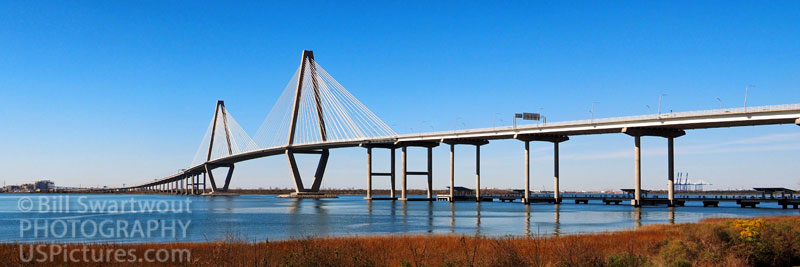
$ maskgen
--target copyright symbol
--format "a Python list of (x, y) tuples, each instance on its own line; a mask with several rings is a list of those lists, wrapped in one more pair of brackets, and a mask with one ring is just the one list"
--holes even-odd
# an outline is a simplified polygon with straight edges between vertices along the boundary
[(28, 197), (23, 197), (19, 199), (18, 203), (18, 207), (19, 211), (24, 212), (28, 212), (32, 210), (33, 206), (34, 205), (32, 200)]

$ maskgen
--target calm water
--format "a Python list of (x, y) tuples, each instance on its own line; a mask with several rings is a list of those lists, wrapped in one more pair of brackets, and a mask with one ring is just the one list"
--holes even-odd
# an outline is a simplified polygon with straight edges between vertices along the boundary
[[(610, 206), (597, 202), (587, 205), (565, 203), (560, 205), (544, 204), (523, 205), (519, 203), (432, 202), (364, 201), (361, 196), (343, 196), (338, 199), (281, 199), (266, 195), (251, 195), (227, 197), (195, 197), (160, 195), (56, 195), (0, 194), (0, 242), (56, 241), (61, 242), (161, 242), (222, 240), (230, 237), (245, 240), (271, 240), (326, 236), (389, 234), (476, 234), (493, 236), (537, 234), (555, 234), (597, 232), (636, 228), (642, 225), (693, 222), (709, 217), (742, 217), (798, 214), (798, 210), (782, 210), (775, 204), (762, 204), (758, 209), (741, 209), (733, 203), (721, 203), (719, 208), (703, 208), (701, 203), (687, 203), (687, 207), (668, 208), (664, 206), (635, 208), (626, 205)], [(132, 203), (152, 203), (152, 209), (125, 206)], [(126, 210), (112, 209), (112, 205), (124, 206)]]

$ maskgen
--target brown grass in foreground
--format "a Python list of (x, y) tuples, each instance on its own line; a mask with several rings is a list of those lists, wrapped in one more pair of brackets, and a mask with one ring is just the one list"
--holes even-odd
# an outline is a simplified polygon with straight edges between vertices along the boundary
[[(398, 266), (792, 266), (800, 264), (800, 216), (782, 216), (751, 219), (708, 219), (689, 224), (645, 226), (637, 230), (555, 237), (523, 237), (495, 238), (460, 236), (433, 236), (411, 235), (361, 237), (317, 238), (298, 240), (250, 243), (232, 241), (205, 243), (144, 244), (101, 244), (89, 246), (96, 249), (120, 248), (135, 249), (139, 254), (150, 248), (177, 248), (191, 250), (190, 262), (154, 263), (135, 263), (139, 266)], [(0, 263), (12, 266), (33, 266), (42, 264), (21, 262), (19, 244), (0, 245)], [(119, 263), (65, 263), (58, 257), (48, 266), (94, 266), (127, 265)], [(69, 245), (76, 248), (82, 245)]]

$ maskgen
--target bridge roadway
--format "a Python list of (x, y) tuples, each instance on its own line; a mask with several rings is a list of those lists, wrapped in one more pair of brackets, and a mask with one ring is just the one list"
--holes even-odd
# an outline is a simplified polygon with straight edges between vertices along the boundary
[[(390, 147), (423, 146), (427, 142), (429, 149), (441, 143), (451, 144), (451, 186), (453, 181), (452, 168), (452, 146), (458, 144), (473, 144), (478, 147), (486, 143), (462, 142), (468, 140), (518, 139), (526, 142), (526, 152), (528, 141), (549, 141), (555, 143), (557, 152), (557, 143), (568, 140), (568, 136), (624, 133), (636, 137), (636, 175), (637, 189), (640, 188), (640, 164), (638, 140), (642, 136), (658, 136), (670, 139), (670, 166), (672, 162), (672, 139), (682, 135), (684, 130), (766, 125), (793, 124), (800, 126), (800, 104), (782, 105), (669, 113), (575, 121), (541, 123), (527, 125), (458, 130), (402, 135), (371, 139), (357, 139), (341, 141), (330, 141), (306, 144), (298, 144), (261, 149), (230, 155), (190, 167), (172, 175), (140, 184), (117, 188), (124, 191), (141, 189), (158, 190), (177, 190), (176, 186), (157, 187), (161, 185), (179, 183), (188, 176), (203, 174), (209, 171), (208, 166), (232, 166), (236, 163), (253, 159), (283, 154), (290, 149), (294, 151), (313, 151), (317, 150), (360, 146), (369, 147), (392, 146)], [(558, 173), (555, 173), (556, 189), (558, 188)], [(479, 189), (479, 166), (476, 171)], [(370, 163), (369, 184), (372, 175)], [(402, 196), (405, 200), (405, 184)], [(530, 179), (527, 174), (526, 188)], [(429, 188), (429, 198), (433, 200)], [(408, 175), (424, 174), (417, 172)], [(558, 162), (556, 154), (556, 172)], [(194, 184), (200, 184), (198, 179)], [(530, 160), (526, 156), (526, 163)]]

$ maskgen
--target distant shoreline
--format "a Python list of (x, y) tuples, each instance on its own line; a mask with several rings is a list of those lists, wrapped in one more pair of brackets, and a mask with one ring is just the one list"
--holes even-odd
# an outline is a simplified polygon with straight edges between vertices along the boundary
[[(156, 192), (137, 192), (133, 191), (127, 192), (108, 192), (107, 189), (85, 189), (85, 191), (68, 190), (70, 191), (60, 190), (45, 192), (9, 192), (6, 194), (165, 194), (169, 195), (174, 193)], [(711, 190), (707, 191), (689, 191), (675, 192), (675, 194), (688, 195), (760, 195), (760, 192), (753, 190)], [(228, 193), (243, 195), (274, 195), (289, 194), (296, 191), (293, 189), (229, 189)], [(366, 195), (366, 189), (321, 189), (320, 193), (340, 195)], [(482, 195), (505, 194), (510, 194), (515, 189), (481, 189)], [(594, 191), (582, 191), (578, 192), (570, 191), (562, 191), (561, 194), (603, 194), (612, 192)], [(407, 195), (425, 195), (428, 193), (423, 189), (411, 189), (407, 191)], [(372, 195), (390, 195), (390, 190), (386, 189), (372, 189)], [(650, 190), (647, 194), (655, 194), (662, 195), (667, 194), (667, 190)], [(445, 189), (441, 190), (433, 190), (433, 195), (442, 194), (449, 194), (448, 190)], [(552, 191), (536, 192), (534, 190), (534, 194), (552, 194)], [(400, 190), (396, 190), (396, 194), (400, 195)], [(622, 194), (617, 191), (616, 194)]]

